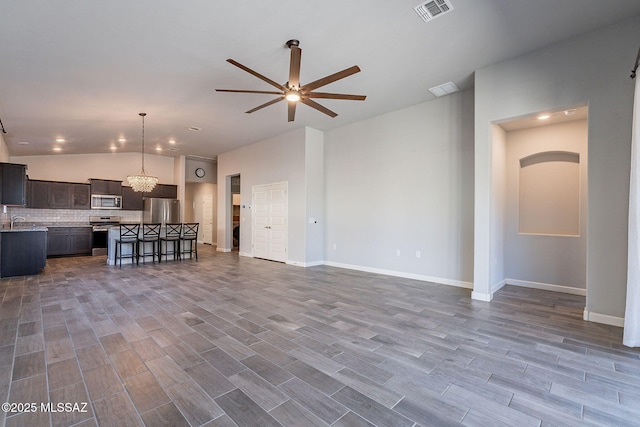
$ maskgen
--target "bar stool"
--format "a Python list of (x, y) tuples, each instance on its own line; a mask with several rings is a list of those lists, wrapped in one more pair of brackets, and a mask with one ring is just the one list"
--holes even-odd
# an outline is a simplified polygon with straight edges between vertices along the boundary
[[(180, 252), (181, 256), (188, 253), (191, 260), (194, 252), (197, 260), (198, 258), (197, 245), (197, 241), (198, 229), (199, 223), (184, 223), (182, 230), (182, 235), (180, 243)], [(187, 250), (186, 248), (186, 242), (190, 242)]]
[[(181, 259), (180, 246), (180, 240), (182, 232), (182, 223), (167, 223), (166, 228), (165, 235), (160, 237), (160, 261), (163, 254), (165, 257), (165, 262), (166, 264), (169, 255), (174, 254), (174, 261), (177, 255), (177, 259)], [(171, 253), (168, 248), (169, 243), (173, 244)], [(162, 242), (164, 242), (164, 253), (162, 250)]]
[[(155, 262), (156, 254), (160, 263), (160, 253), (159, 249), (160, 243), (160, 233), (161, 223), (153, 223), (151, 224), (142, 224), (142, 234), (137, 241), (137, 256), (136, 260), (138, 264), (141, 255), (143, 259), (143, 264), (146, 263), (145, 257), (148, 255), (152, 255), (152, 261)], [(145, 249), (147, 243), (152, 243), (152, 251), (147, 253)]]
[[(115, 256), (114, 261), (119, 261), (119, 265), (121, 269), (123, 258), (131, 258), (133, 265), (133, 259), (137, 257), (136, 249), (139, 231), (139, 224), (120, 224), (119, 229), (119, 236), (115, 238)], [(124, 255), (122, 253), (122, 245), (131, 245), (131, 253)]]

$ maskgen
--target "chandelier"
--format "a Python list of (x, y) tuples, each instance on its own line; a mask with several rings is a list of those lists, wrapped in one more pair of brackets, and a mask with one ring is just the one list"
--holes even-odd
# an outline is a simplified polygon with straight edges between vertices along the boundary
[(135, 192), (149, 192), (154, 189), (158, 181), (158, 178), (153, 176), (147, 175), (144, 168), (144, 118), (146, 115), (146, 113), (138, 113), (142, 118), (142, 148), (141, 152), (142, 156), (142, 163), (141, 172), (136, 175), (131, 175), (127, 176), (127, 180), (130, 185)]

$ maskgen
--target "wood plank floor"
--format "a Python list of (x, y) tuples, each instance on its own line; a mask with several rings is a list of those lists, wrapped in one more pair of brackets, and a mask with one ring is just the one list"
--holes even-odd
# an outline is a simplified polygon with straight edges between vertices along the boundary
[[(506, 286), (490, 304), (470, 300), (470, 290), (322, 266), (305, 269), (262, 260), (238, 257), (237, 253), (215, 253), (211, 247), (200, 246), (200, 260), (118, 267), (105, 266), (103, 256), (51, 259), (41, 276), (0, 280), (0, 402), (37, 404), (36, 412), (7, 412), (0, 419), (8, 426), (202, 426), (431, 426), (450, 425), (505, 426), (640, 425), (640, 351), (621, 346), (621, 329), (582, 321), (583, 297)], [(44, 412), (40, 403), (78, 403), (80, 411)]]

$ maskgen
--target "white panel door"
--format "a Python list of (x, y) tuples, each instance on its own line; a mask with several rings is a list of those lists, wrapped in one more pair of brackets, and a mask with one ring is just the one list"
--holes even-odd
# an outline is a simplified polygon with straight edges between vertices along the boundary
[(202, 210), (202, 235), (204, 244), (213, 244), (213, 195), (207, 195), (203, 197)]
[(253, 257), (262, 258), (282, 262), (286, 262), (287, 222), (287, 183), (280, 183), (258, 186), (254, 186), (252, 190), (253, 208)]
[(253, 199), (253, 225), (252, 223), (253, 234), (252, 245), (254, 257), (265, 258), (270, 259), (268, 250), (269, 244), (269, 235), (267, 232), (270, 221), (269, 217), (270, 203), (268, 197), (268, 190), (263, 186), (259, 187), (254, 187), (252, 199)]

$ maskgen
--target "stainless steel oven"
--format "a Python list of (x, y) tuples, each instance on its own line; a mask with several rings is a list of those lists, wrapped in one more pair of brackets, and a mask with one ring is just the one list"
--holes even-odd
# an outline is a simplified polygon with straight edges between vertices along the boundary
[(91, 194), (91, 209), (122, 209), (122, 196), (113, 195)]
[(93, 229), (92, 234), (92, 256), (101, 255), (106, 255), (108, 251), (108, 234), (109, 228), (120, 224), (120, 216), (90, 216), (89, 219)]

